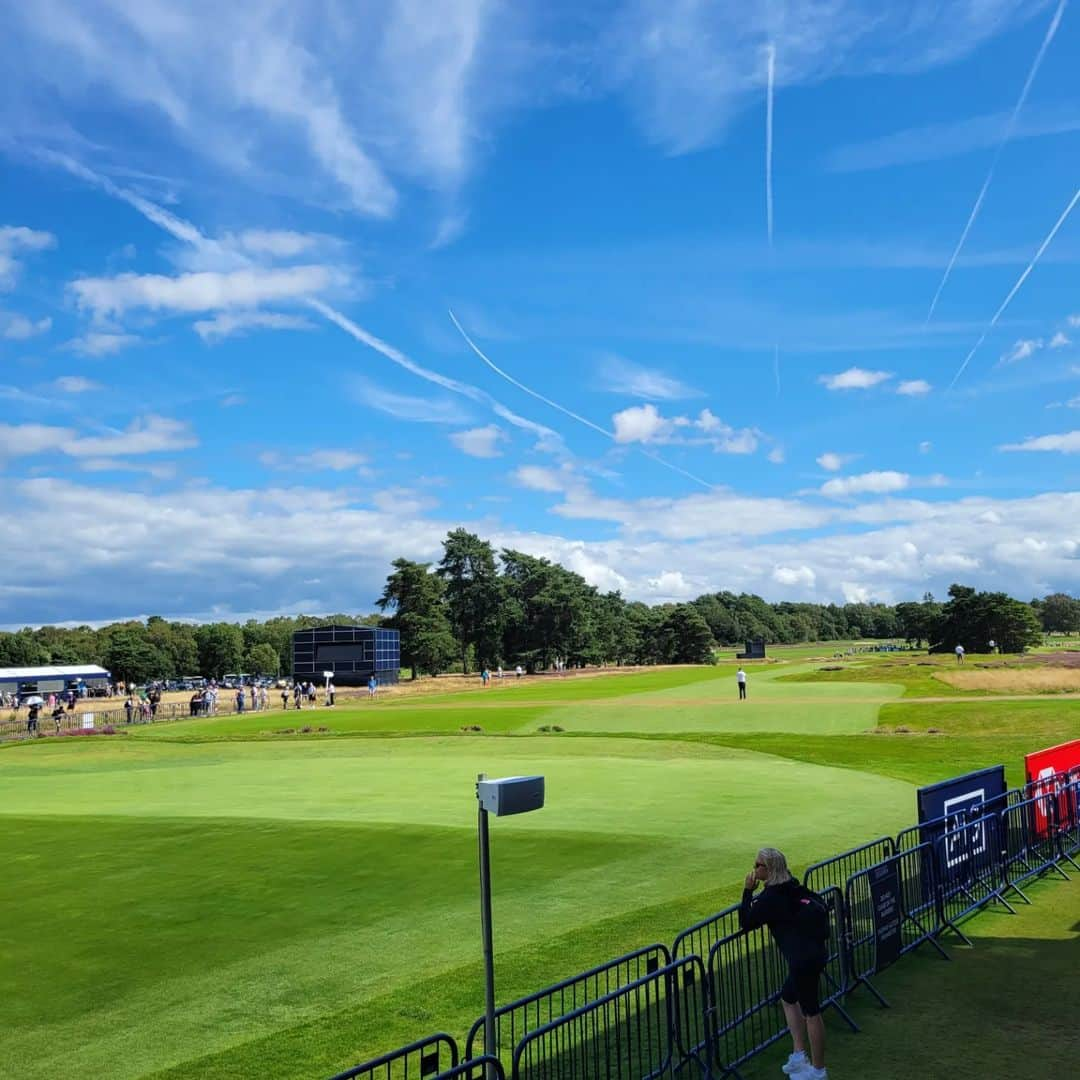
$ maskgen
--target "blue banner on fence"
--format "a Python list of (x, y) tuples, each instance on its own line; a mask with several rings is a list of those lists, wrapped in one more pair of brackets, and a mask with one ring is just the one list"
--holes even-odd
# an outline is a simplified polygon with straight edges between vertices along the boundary
[[(979, 818), (985, 813), (1001, 811), (1005, 806), (1006, 786), (1004, 765), (998, 765), (920, 788), (917, 793), (918, 815), (921, 842), (934, 842), (957, 821)], [(976, 832), (965, 831), (957, 837), (956, 844), (985, 843), (985, 833)], [(945, 854), (947, 859), (962, 860), (967, 857), (960, 849)]]

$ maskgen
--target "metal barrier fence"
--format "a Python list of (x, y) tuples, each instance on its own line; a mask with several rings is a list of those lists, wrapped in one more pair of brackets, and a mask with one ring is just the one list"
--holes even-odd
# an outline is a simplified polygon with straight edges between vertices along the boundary
[[(787, 1033), (786, 1021), (777, 1007), (782, 986), (788, 974), (788, 964), (765, 927), (749, 931), (736, 930), (715, 943), (708, 956), (707, 1033), (713, 1044), (714, 1059), (723, 1075), (739, 1076), (738, 1067), (782, 1037)], [(826, 991), (821, 1000), (822, 1009), (833, 1006), (855, 1032), (859, 1029), (840, 1003), (846, 987), (843, 904), (839, 889), (828, 889), (823, 895), (829, 909), (830, 942), (824, 976)]]
[(937, 881), (939, 933), (950, 927), (969, 945), (971, 941), (959, 930), (958, 921), (996, 900), (1014, 915), (1016, 911), (1003, 896), (1006, 885), (1002, 859), (1002, 818), (995, 814), (988, 814), (946, 831), (934, 843), (934, 871)]
[[(113, 698), (107, 708), (91, 708), (82, 712), (65, 710), (57, 725), (51, 712), (43, 705), (37, 721), (38, 735), (54, 735), (71, 731), (83, 730), (84, 718), (92, 716), (95, 731), (110, 726), (117, 730), (140, 724), (181, 720), (207, 715), (204, 711), (194, 712), (188, 702), (159, 703), (155, 713), (147, 717), (138, 705), (129, 713), (124, 707), (115, 705)], [(28, 737), (28, 708), (23, 706), (17, 710), (5, 710), (0, 719), (0, 739)], [(239, 714), (235, 704), (234, 695), (221, 695), (212, 715), (219, 717)], [(244, 714), (255, 713), (282, 712), (272, 695), (267, 709), (254, 710), (245, 702)], [(300, 711), (315, 712), (314, 706)]]
[[(732, 905), (679, 933), (670, 951), (660, 943), (646, 946), (497, 1009), (495, 1057), (470, 1056), (482, 1049), (482, 1017), (468, 1032), (466, 1060), (460, 1062), (456, 1042), (446, 1034), (436, 1035), (339, 1074), (331, 1080), (585, 1080), (739, 1077), (738, 1068), (788, 1031), (776, 1004), (789, 969), (766, 927), (744, 932), (738, 926), (739, 905)], [(809, 867), (803, 881), (823, 895), (829, 909), (830, 943), (821, 1004), (836, 1009), (853, 1031), (859, 1030), (841, 1002), (859, 985), (865, 985), (884, 1006), (888, 1004), (869, 979), (926, 942), (948, 959), (937, 938), (948, 927), (970, 944), (957, 923), (994, 901), (1015, 913), (1004, 894), (1034, 876), (1053, 871), (1068, 879), (1058, 864), (1080, 852), (1080, 770), (1029, 785), (1038, 794), (1022, 800), (1016, 788), (999, 797), (1000, 812), (956, 814), (901, 831), (895, 841), (885, 836)], [(843, 889), (829, 884), (846, 872)], [(931, 838), (915, 842), (929, 828)]]
[(485, 1055), (464, 1062), (436, 1076), (432, 1080), (505, 1080), (505, 1071), (500, 1060), (491, 1056)]
[(881, 837), (857, 847), (811, 865), (804, 874), (803, 881), (806, 886), (820, 893), (827, 888), (832, 887), (843, 890), (846, 882), (851, 876), (892, 856), (895, 852), (893, 837)]
[(390, 1052), (370, 1061), (336, 1074), (331, 1080), (414, 1080), (432, 1080), (441, 1075), (453, 1074), (459, 1063), (459, 1054), (456, 1041), (447, 1033), (437, 1033)]
[(671, 963), (671, 954), (665, 945), (657, 943), (634, 951), (498, 1008), (495, 1012), (495, 1048), (483, 1047), (484, 1017), (479, 1017), (468, 1031), (465, 1053), (468, 1058), (487, 1049), (499, 1057), (511, 1052), (524, 1035), (584, 1005), (594, 1001)]
[(896, 855), (851, 877), (846, 884), (845, 901), (847, 928), (848, 992), (863, 984), (884, 1007), (888, 1002), (869, 979), (927, 941), (947, 960), (947, 955), (934, 937), (940, 931), (932, 846), (926, 843)]
[(695, 955), (706, 958), (717, 941), (727, 937), (739, 929), (738, 913), (739, 905), (735, 904), (692, 925), (678, 934), (674, 940), (671, 950), (672, 957), (676, 958), (686, 955)]
[[(514, 1080), (611, 1080), (631, 1077), (650, 1080), (698, 1074), (705, 1079), (710, 1076), (707, 1060), (687, 1044), (695, 1037), (693, 1018), (705, 974), (700, 957), (689, 955), (528, 1033), (514, 1050), (512, 1073)], [(690, 1005), (681, 999), (690, 994)]]
[(1003, 849), (1002, 875), (1006, 889), (1014, 891), (1026, 902), (1031, 902), (1020, 887), (1022, 883), (1051, 871), (1068, 880), (1067, 874), (1057, 865), (1059, 851), (1056, 830), (1056, 798), (1050, 799), (1041, 796), (1028, 799), (1011, 807), (1002, 815)]

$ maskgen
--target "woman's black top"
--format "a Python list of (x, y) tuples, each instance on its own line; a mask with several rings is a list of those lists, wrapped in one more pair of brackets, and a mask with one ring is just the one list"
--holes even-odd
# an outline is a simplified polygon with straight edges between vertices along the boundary
[(768, 886), (755, 898), (752, 890), (744, 889), (739, 910), (739, 923), (742, 930), (751, 930), (767, 925), (773, 938), (791, 967), (815, 966), (825, 963), (827, 948), (822, 941), (808, 939), (800, 930), (795, 916), (800, 895), (800, 885), (794, 878), (780, 884)]

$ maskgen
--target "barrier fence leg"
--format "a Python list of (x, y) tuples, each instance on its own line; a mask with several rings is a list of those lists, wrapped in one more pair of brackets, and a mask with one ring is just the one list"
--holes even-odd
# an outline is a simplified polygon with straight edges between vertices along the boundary
[(860, 976), (856, 978), (856, 985), (861, 984), (867, 987), (867, 988), (876, 999), (882, 1008), (891, 1008), (890, 1004), (887, 1000), (870, 981), (867, 977)]
[(830, 1006), (836, 1010), (844, 1021), (849, 1027), (853, 1033), (860, 1033), (860, 1028), (837, 998), (830, 1003)]
[(933, 934), (926, 929), (914, 916), (908, 915), (904, 917), (918, 928), (921, 939), (930, 943), (944, 960), (951, 960), (951, 958), (940, 944), (935, 938)]

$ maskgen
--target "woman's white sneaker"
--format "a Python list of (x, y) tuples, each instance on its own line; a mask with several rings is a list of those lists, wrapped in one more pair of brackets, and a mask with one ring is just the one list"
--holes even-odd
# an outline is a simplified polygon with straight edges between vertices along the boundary
[(796, 1078), (801, 1077), (804, 1072), (812, 1067), (810, 1060), (804, 1051), (798, 1051), (791, 1054), (784, 1065), (782, 1065), (782, 1072), (790, 1077)]

